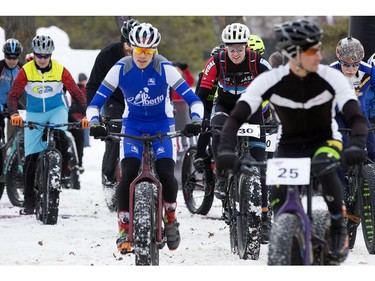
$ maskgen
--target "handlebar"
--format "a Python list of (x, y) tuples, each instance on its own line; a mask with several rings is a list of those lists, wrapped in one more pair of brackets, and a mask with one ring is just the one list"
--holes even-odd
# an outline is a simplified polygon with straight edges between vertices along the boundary
[(69, 128), (82, 128), (81, 126), (81, 122), (76, 122), (58, 123), (42, 122), (28, 121), (24, 121), (24, 126), (29, 128), (32, 129), (37, 129), (38, 126), (52, 129), (59, 128), (67, 126)]
[(173, 132), (159, 133), (155, 135), (149, 135), (145, 134), (145, 135), (138, 136), (122, 133), (108, 132), (108, 136), (103, 137), (99, 137), (99, 139), (104, 140), (119, 140), (119, 141), (123, 138), (128, 138), (141, 141), (144, 142), (151, 141), (157, 139), (163, 140), (161, 139), (164, 137), (172, 138), (182, 136), (186, 135), (181, 131), (175, 131)]

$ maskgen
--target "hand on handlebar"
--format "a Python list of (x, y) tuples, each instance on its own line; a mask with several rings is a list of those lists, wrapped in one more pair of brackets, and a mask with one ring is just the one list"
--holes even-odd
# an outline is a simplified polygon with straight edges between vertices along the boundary
[(81, 125), (82, 129), (89, 129), (90, 127), (90, 125), (87, 118), (85, 117), (83, 117), (81, 121)]
[(201, 131), (201, 125), (198, 123), (193, 123), (189, 124), (186, 124), (184, 129), (183, 131), (184, 135), (188, 137), (197, 136)]
[(107, 136), (108, 134), (105, 127), (104, 126), (100, 124), (98, 120), (94, 120), (90, 122), (90, 136), (93, 136), (94, 138), (98, 138)]
[(353, 145), (345, 149), (342, 158), (344, 165), (350, 166), (357, 165), (363, 162), (366, 158), (366, 154), (363, 148)]
[(11, 122), (12, 126), (16, 126), (23, 127), (23, 120), (21, 116), (17, 113), (13, 113), (15, 114), (12, 114), (10, 118), (11, 118)]

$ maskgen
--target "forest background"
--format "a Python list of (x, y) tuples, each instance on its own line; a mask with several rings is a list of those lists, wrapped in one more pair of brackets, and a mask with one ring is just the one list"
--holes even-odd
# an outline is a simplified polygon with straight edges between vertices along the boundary
[[(91, 50), (100, 49), (111, 43), (120, 40), (120, 28), (124, 20), (134, 18), (142, 22), (149, 22), (159, 29), (162, 39), (158, 48), (160, 53), (171, 61), (180, 61), (188, 64), (191, 71), (196, 74), (203, 68), (213, 47), (221, 44), (221, 32), (226, 25), (235, 22), (245, 23), (250, 29), (250, 33), (260, 36), (263, 40), (267, 49), (263, 57), (268, 59), (269, 55), (275, 51), (275, 46), (273, 28), (275, 24), (298, 18), (305, 18), (318, 22), (324, 31), (323, 44), (323, 55), (325, 64), (335, 60), (335, 48), (338, 41), (342, 38), (348, 36), (350, 17), (346, 16), (220, 16), (101, 16), (0, 16), (0, 26), (5, 30), (5, 38), (17, 38), (25, 48), (23, 54), (31, 53), (31, 40), (36, 34), (36, 30), (41, 27), (57, 26), (69, 34), (71, 48)], [(23, 63), (24, 56), (21, 60)]]

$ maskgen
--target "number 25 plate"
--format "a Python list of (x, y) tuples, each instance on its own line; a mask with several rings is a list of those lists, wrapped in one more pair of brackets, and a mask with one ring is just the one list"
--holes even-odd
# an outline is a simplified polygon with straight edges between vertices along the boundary
[(306, 185), (310, 183), (311, 158), (274, 158), (272, 159), (268, 159), (267, 163), (266, 184), (269, 185), (278, 185), (276, 184), (285, 185)]

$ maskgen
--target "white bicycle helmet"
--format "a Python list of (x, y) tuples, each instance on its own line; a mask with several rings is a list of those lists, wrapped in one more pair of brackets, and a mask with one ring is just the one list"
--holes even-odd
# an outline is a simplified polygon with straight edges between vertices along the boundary
[(226, 44), (240, 44), (242, 43), (246, 45), (250, 37), (250, 32), (249, 28), (245, 25), (240, 23), (233, 23), (231, 24), (226, 26), (226, 28), (222, 31), (222, 35), (221, 37), (222, 41)]
[(133, 46), (144, 48), (156, 48), (159, 44), (161, 40), (161, 36), (157, 28), (153, 27), (151, 24), (147, 23), (143, 23), (139, 25), (134, 27), (131, 31), (129, 38), (130, 44)]
[(36, 35), (32, 41), (32, 48), (34, 53), (41, 54), (53, 54), (51, 53), (55, 50), (54, 43), (50, 36), (40, 35)]

